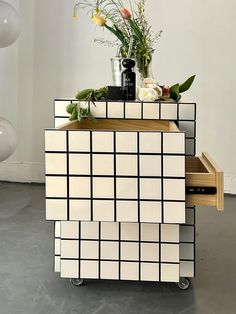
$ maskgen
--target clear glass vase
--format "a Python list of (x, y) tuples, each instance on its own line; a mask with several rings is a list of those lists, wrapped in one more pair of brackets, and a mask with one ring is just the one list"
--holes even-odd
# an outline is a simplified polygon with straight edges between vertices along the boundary
[(137, 85), (140, 86), (142, 85), (142, 81), (146, 78), (154, 78), (152, 68), (152, 60), (149, 62), (145, 64), (144, 62), (144, 60), (140, 60), (140, 59), (136, 61), (136, 77)]

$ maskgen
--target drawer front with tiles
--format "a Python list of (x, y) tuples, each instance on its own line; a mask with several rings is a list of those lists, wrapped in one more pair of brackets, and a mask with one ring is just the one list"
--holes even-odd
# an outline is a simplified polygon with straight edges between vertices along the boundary
[(59, 129), (55, 129), (46, 131), (46, 192), (47, 220), (54, 220), (138, 222), (173, 223), (185, 223), (185, 132), (180, 132), (174, 122), (155, 120), (137, 120), (99, 119), (95, 124), (87, 121), (82, 123), (75, 122), (69, 123)]

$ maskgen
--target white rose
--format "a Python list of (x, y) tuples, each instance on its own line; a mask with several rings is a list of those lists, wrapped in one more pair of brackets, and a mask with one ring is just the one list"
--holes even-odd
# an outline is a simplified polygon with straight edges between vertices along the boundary
[(139, 89), (139, 93), (138, 95), (140, 100), (143, 101), (156, 101), (154, 100), (158, 99), (158, 93), (152, 88), (141, 88)]

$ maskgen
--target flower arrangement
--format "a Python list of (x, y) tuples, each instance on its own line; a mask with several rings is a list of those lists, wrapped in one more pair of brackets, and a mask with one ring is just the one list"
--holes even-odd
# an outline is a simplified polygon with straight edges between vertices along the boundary
[(74, 17), (77, 17), (78, 10), (88, 8), (88, 13), (90, 13), (92, 22), (98, 26), (103, 27), (112, 33), (117, 39), (116, 43), (120, 46), (120, 53), (123, 58), (128, 56), (129, 49), (131, 38), (133, 43), (130, 57), (135, 59), (142, 79), (149, 76), (149, 66), (151, 62), (155, 44), (161, 35), (162, 31), (157, 33), (153, 33), (149, 25), (145, 16), (145, 6), (146, 0), (137, 0), (134, 9), (132, 6), (130, 1), (130, 9), (126, 8), (121, 0), (81, 0), (74, 5)]

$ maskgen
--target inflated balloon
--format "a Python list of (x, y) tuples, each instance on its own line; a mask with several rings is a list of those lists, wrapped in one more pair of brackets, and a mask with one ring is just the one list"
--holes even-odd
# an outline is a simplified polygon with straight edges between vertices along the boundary
[(8, 46), (15, 42), (18, 37), (20, 32), (19, 17), (17, 11), (9, 4), (4, 1), (0, 1), (0, 48), (3, 48)]
[(15, 150), (16, 146), (16, 133), (15, 129), (9, 121), (1, 117), (0, 118), (0, 162), (6, 159), (12, 155)]

